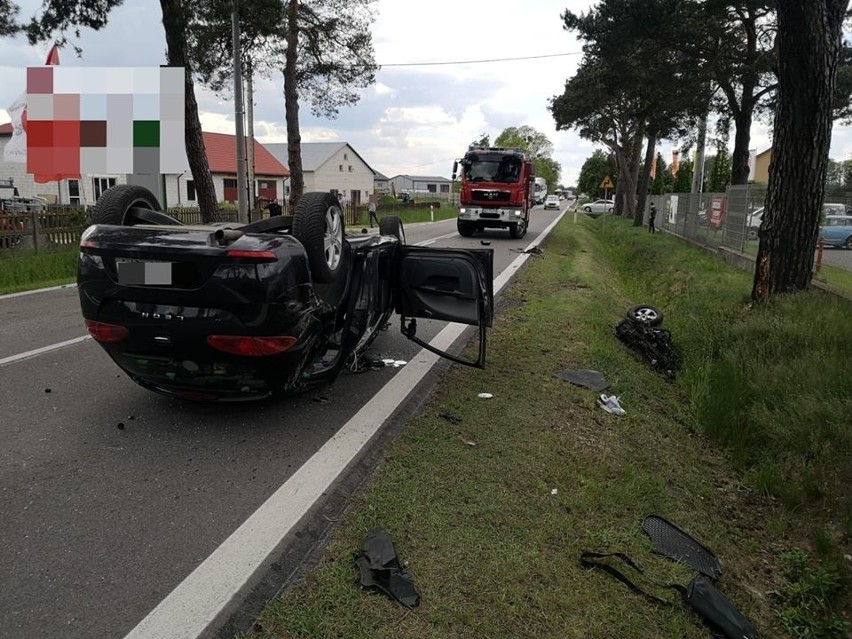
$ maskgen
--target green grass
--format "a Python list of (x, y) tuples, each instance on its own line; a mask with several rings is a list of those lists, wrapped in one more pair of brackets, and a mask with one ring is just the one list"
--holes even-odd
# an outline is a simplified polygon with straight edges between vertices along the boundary
[[(796, 578), (781, 579), (781, 558), (772, 548), (822, 547), (829, 554), (848, 551), (850, 540), (835, 523), (843, 519), (842, 493), (824, 493), (806, 524), (746, 481), (750, 468), (767, 458), (764, 454), (742, 455), (735, 469), (722, 449), (701, 436), (717, 362), (726, 363), (758, 327), (746, 305), (747, 276), (668, 237), (652, 237), (620, 220), (608, 221), (604, 234), (591, 218), (575, 226), (567, 218), (544, 243), (544, 256), (530, 261), (504, 295), (503, 308), (490, 333), (488, 366), (482, 371), (452, 367), (420, 414), (388, 449), (367, 490), (352, 498), (350, 509), (315, 570), (265, 609), (252, 638), (328, 637), (705, 637), (708, 633), (684, 607), (653, 607), (604, 573), (586, 571), (577, 565), (580, 550), (625, 551), (638, 560), (653, 581), (686, 583), (691, 575), (686, 569), (653, 555), (638, 523), (649, 513), (661, 514), (687, 529), (718, 553), (726, 569), (720, 589), (755, 623), (764, 637), (786, 636), (784, 613), (814, 620), (810, 599), (802, 605), (770, 594), (795, 587)], [(358, 586), (351, 557), (366, 532), (377, 523), (389, 529), (423, 596), (422, 606), (411, 612)], [(676, 384), (666, 383), (615, 339), (612, 330), (630, 304), (655, 301), (668, 315), (667, 322), (687, 366)], [(594, 368), (607, 374), (629, 415), (619, 420), (595, 405), (595, 393), (561, 382), (551, 374), (565, 368)], [(748, 438), (776, 448), (780, 465), (798, 457), (781, 430), (806, 430), (797, 412), (781, 428), (769, 429), (769, 417)], [(753, 409), (761, 386), (756, 379), (741, 399), (712, 394), (718, 404), (731, 403), (731, 411)], [(774, 339), (765, 327), (759, 356), (800, 357), (797, 346), (770, 346)], [(820, 454), (819, 464), (846, 464), (840, 452), (809, 444), (804, 455)], [(771, 327), (787, 325), (781, 318), (791, 310), (782, 303), (760, 311)], [(849, 599), (836, 589), (822, 599), (829, 615)], [(847, 445), (839, 428), (812, 437)], [(781, 373), (774, 369), (766, 381), (776, 403)], [(799, 302), (815, 308), (802, 322), (815, 320), (824, 297)], [(816, 406), (819, 400), (797, 390), (797, 402)], [(463, 421), (453, 425), (439, 415), (452, 412)], [(806, 392), (820, 394), (823, 386), (815, 380)], [(712, 386), (713, 393), (729, 393), (739, 388)], [(482, 390), (495, 394), (491, 401), (476, 398)]]
[(53, 251), (0, 251), (0, 294), (5, 294), (75, 282), (78, 251), (76, 247)]
[[(400, 217), (404, 224), (427, 222), (432, 221), (429, 209), (419, 208), (413, 208), (383, 212), (380, 207), (377, 214), (380, 220), (384, 216), (394, 215)], [(438, 221), (457, 217), (458, 213), (458, 209), (454, 207), (443, 206), (434, 210), (434, 221)], [(359, 216), (356, 223), (357, 226), (369, 226), (369, 220), (366, 213)]]

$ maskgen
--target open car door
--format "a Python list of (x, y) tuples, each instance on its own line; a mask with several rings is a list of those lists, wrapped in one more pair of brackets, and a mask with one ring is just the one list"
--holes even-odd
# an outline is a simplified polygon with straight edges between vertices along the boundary
[[(458, 363), (483, 368), (485, 363), (486, 329), (493, 324), (493, 251), (489, 249), (447, 249), (427, 247), (401, 246), (399, 267), (396, 278), (395, 311), (401, 315), (401, 331), (409, 339), (426, 349)], [(440, 320), (479, 326), (479, 355), (476, 361), (465, 360), (435, 348), (416, 337), (416, 318)]]

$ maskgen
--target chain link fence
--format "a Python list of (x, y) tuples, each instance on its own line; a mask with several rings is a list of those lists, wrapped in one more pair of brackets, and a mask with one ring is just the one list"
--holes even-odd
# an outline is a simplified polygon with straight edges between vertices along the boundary
[(650, 202), (654, 203), (657, 209), (656, 228), (663, 229), (705, 245), (717, 247), (721, 246), (744, 253), (757, 246), (757, 233), (762, 217), (762, 210), (767, 187), (758, 185), (739, 185), (729, 187), (725, 193), (677, 194), (653, 195), (648, 198), (644, 219), (647, 225)]

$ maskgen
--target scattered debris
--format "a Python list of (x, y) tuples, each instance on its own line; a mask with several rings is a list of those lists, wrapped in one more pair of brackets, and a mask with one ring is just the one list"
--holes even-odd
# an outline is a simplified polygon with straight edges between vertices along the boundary
[(52, 389), (50, 388), (45, 388), (44, 391), (46, 393), (51, 393), (52, 391)]
[(713, 552), (704, 546), (688, 534), (667, 520), (657, 515), (648, 515), (642, 522), (642, 529), (649, 537), (653, 545), (655, 552), (679, 563), (684, 563), (699, 572), (714, 580), (718, 580), (721, 576), (721, 565)]
[(409, 608), (419, 605), (420, 601), (420, 595), (415, 586), (411, 575), (403, 569), (403, 565), (398, 557), (389, 533), (381, 527), (377, 526), (370, 531), (362, 542), (361, 548), (355, 559), (355, 563), (360, 573), (360, 582), (362, 586), (377, 588), (403, 605)]
[(662, 320), (662, 315), (657, 308), (647, 305), (641, 305), (632, 308), (628, 313), (626, 318), (617, 325), (615, 331), (617, 337), (624, 343), (641, 354), (657, 372), (661, 374), (669, 381), (674, 381), (675, 376), (680, 367), (680, 361), (672, 346), (671, 333), (667, 330), (658, 328)]
[(609, 388), (610, 384), (603, 375), (598, 371), (587, 369), (566, 369), (553, 375), (557, 377), (578, 386), (584, 387), (596, 392), (600, 392)]
[(555, 496), (556, 495), (558, 494), (558, 490), (557, 488), (553, 488), (552, 490), (551, 488), (550, 494)]
[(312, 401), (318, 403), (327, 403), (330, 401), (328, 397), (324, 396), (316, 396), (312, 398)]
[(601, 394), (598, 399), (598, 405), (607, 412), (620, 416), (626, 415), (626, 411), (621, 406), (617, 396), (613, 395), (609, 396)]
[(396, 368), (406, 365), (408, 361), (400, 360), (395, 360), (390, 358), (386, 358), (381, 360), (385, 366)]
[(478, 397), (484, 399), (489, 399), (493, 397), (493, 394), (485, 392), (483, 392), (478, 394)]
[(481, 239), (480, 244), (486, 246), (490, 246), (492, 241), (482, 240)]
[(446, 412), (444, 413), (440, 413), (439, 416), (451, 423), (455, 425), (459, 424), (463, 421), (461, 417), (451, 413)]
[(472, 440), (467, 440), (463, 438), (462, 439), (462, 440), (467, 446), (472, 447), (476, 447), (476, 442)]
[(525, 249), (515, 248), (509, 249), (510, 253), (511, 252), (526, 254), (536, 256), (542, 256), (544, 250), (537, 246), (533, 246), (528, 249), (524, 250)]
[(117, 425), (117, 427), (119, 430), (123, 430), (125, 428), (125, 424), (123, 422), (119, 422)]

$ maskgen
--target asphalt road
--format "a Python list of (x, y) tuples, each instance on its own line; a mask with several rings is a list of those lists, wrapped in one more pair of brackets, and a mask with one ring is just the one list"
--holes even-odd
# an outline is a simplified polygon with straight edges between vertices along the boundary
[[(387, 368), (360, 374), (343, 374), (333, 386), (293, 398), (247, 404), (208, 405), (182, 402), (148, 392), (128, 380), (94, 341), (86, 338), (74, 286), (27, 295), (0, 298), (0, 400), (3, 416), (0, 435), (0, 637), (23, 639), (46, 637), (124, 637), (401, 369)], [(481, 248), (480, 240), (490, 240), (495, 253), (495, 277), (559, 214), (536, 207), (527, 237), (512, 241), (504, 230), (462, 239), (455, 232), (455, 220), (408, 227), (408, 244), (431, 242), (432, 246)], [(389, 331), (378, 336), (370, 354), (407, 361), (421, 350), (400, 335), (396, 317)], [(418, 332), (429, 339), (443, 324), (425, 322)], [(77, 340), (51, 351), (45, 347)]]
[(829, 265), (847, 270), (852, 271), (852, 251), (847, 250), (840, 248), (833, 248), (825, 248), (823, 254), (823, 263)]

